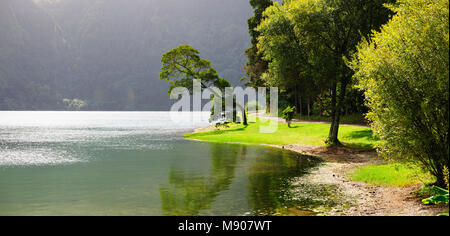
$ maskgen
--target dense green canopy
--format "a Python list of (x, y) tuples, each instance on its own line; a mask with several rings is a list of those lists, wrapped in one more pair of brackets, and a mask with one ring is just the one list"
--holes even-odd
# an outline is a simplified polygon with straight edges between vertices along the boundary
[(268, 84), (280, 86), (288, 93), (292, 93), (295, 100), (294, 105), (300, 109), (303, 105), (300, 98), (308, 97), (308, 111), (312, 99), (325, 92), (330, 97), (331, 115), (332, 122), (328, 142), (332, 144), (339, 144), (338, 134), (340, 119), (347, 102), (353, 100), (347, 98), (349, 94), (359, 95), (355, 93), (349, 93), (353, 72), (346, 64), (346, 60), (351, 56), (359, 42), (365, 37), (369, 37), (371, 30), (378, 29), (382, 24), (387, 22), (392, 12), (382, 5), (393, 1), (387, 0), (370, 1), (362, 0), (291, 0), (282, 2), (284, 4), (275, 3), (263, 13), (264, 19), (256, 30), (260, 33), (258, 47), (263, 54), (263, 59), (269, 62), (268, 71), (262, 76)]

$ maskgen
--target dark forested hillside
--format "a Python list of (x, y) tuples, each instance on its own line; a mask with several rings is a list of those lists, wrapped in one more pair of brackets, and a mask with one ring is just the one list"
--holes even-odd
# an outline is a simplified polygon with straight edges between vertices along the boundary
[(58, 75), (60, 62), (57, 56), (60, 50), (64, 51), (64, 44), (57, 26), (49, 15), (33, 3), (27, 0), (0, 0), (0, 109), (30, 109), (34, 108), (45, 109), (50, 109), (58, 104), (56, 93), (54, 90), (55, 83), (55, 79)]
[(246, 21), (251, 14), (251, 9), (247, 0), (134, 0), (127, 1), (115, 0), (29, 0), (0, 0), (0, 109), (64, 109), (63, 98), (73, 99), (77, 98), (87, 102), (86, 110), (168, 110), (170, 104), (165, 83), (158, 80), (160, 65), (160, 57), (164, 52), (181, 44), (190, 44), (201, 51), (201, 57), (210, 59), (220, 75), (237, 84), (243, 75), (242, 68), (245, 62), (244, 52), (250, 43)]

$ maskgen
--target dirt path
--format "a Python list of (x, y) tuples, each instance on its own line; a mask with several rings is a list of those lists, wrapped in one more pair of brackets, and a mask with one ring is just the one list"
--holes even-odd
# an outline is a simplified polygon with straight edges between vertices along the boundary
[(346, 199), (350, 199), (351, 206), (346, 208), (336, 207), (322, 213), (323, 215), (354, 216), (434, 216), (449, 209), (445, 206), (426, 206), (421, 203), (421, 199), (416, 198), (412, 193), (422, 186), (415, 186), (402, 188), (398, 187), (382, 187), (372, 186), (364, 183), (349, 181), (347, 175), (350, 171), (359, 166), (376, 163), (383, 163), (384, 161), (378, 157), (376, 152), (362, 149), (334, 148), (295, 145), (279, 146), (278, 147), (304, 154), (323, 157), (326, 163), (301, 180), (302, 182), (306, 181), (311, 184), (334, 185), (338, 186), (340, 194), (344, 195)]

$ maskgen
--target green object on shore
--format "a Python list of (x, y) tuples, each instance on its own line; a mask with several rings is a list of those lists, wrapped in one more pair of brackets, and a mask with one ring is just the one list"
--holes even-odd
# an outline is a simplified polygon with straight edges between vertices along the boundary
[(282, 111), (283, 118), (285, 119), (288, 124), (288, 127), (290, 127), (291, 122), (295, 114), (295, 110), (296, 108), (294, 105), (293, 107), (289, 106), (287, 108)]
[[(278, 130), (274, 133), (260, 133), (259, 126), (268, 125), (269, 119), (257, 118), (255, 123), (251, 123), (247, 126), (235, 126), (229, 129), (209, 131), (186, 134), (185, 137), (189, 139), (193, 139), (205, 141), (246, 143), (280, 145), (294, 144), (307, 145), (313, 145), (326, 146), (325, 141), (328, 136), (330, 124), (320, 123), (292, 123), (290, 128), (285, 124), (278, 124)], [(373, 148), (378, 139), (374, 137), (372, 131), (369, 127), (346, 125), (341, 125), (339, 138), (345, 146), (358, 147)]]
[[(449, 191), (445, 189), (440, 188), (435, 186), (433, 186), (433, 189), (438, 195), (433, 196), (429, 198), (425, 199), (422, 200), (422, 203), (426, 205), (434, 204), (447, 203), (448, 205), (449, 199)], [(449, 213), (442, 213), (437, 216), (449, 216)]]
[(447, 203), (449, 202), (449, 191), (435, 186), (434, 185), (433, 190), (439, 194), (421, 201), (426, 205), (432, 204)]

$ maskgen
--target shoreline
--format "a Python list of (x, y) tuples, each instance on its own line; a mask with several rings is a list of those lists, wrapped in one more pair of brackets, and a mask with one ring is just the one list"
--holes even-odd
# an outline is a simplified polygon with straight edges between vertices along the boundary
[[(441, 206), (426, 206), (421, 203), (421, 199), (413, 194), (420, 189), (421, 185), (410, 186), (406, 187), (394, 187), (376, 186), (360, 182), (352, 181), (348, 179), (347, 174), (358, 167), (370, 164), (382, 164), (387, 162), (380, 158), (375, 150), (363, 148), (331, 147), (292, 144), (286, 145), (279, 145), (259, 143), (230, 142), (222, 141), (209, 141), (194, 139), (184, 138), (191, 141), (202, 142), (232, 144), (263, 146), (283, 149), (291, 151), (299, 154), (317, 157), (323, 160), (323, 164), (313, 169), (309, 174), (299, 178), (293, 185), (300, 188), (305, 181), (311, 184), (329, 186), (337, 186), (338, 191), (343, 199), (348, 199), (350, 203), (346, 206), (338, 206), (325, 209), (319, 210), (318, 215), (329, 216), (434, 216), (446, 209)], [(194, 132), (202, 132), (212, 127), (202, 127), (204, 128), (195, 129)]]

